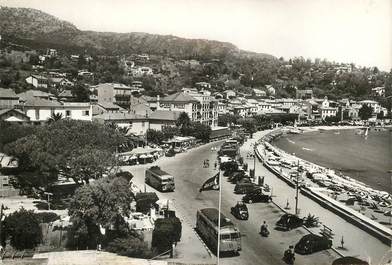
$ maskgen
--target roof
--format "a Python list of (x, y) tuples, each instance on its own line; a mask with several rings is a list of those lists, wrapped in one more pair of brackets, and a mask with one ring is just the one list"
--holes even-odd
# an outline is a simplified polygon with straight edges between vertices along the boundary
[(362, 100), (364, 101), (360, 101), (357, 103), (366, 104), (377, 104), (378, 102), (377, 101), (369, 100)]
[(98, 103), (99, 106), (105, 109), (110, 109), (121, 110), (123, 109), (119, 106), (110, 102), (101, 102), (103, 103)]
[(25, 113), (20, 110), (16, 109), (4, 109), (0, 110), (0, 116), (1, 116), (6, 113), (11, 112), (17, 112), (19, 114), (24, 116), (28, 119), (30, 119)]
[(0, 88), (0, 98), (13, 98), (17, 99), (19, 98), (14, 91), (15, 90), (10, 89)]
[(147, 169), (148, 170), (155, 173), (159, 175), (170, 175), (170, 174), (164, 171), (158, 166), (153, 166)]
[(266, 94), (266, 92), (262, 90), (258, 89), (255, 89), (254, 87), (253, 92), (256, 93)]
[(186, 93), (181, 92), (177, 92), (177, 93), (167, 96), (161, 99), (161, 102), (180, 102), (184, 103), (191, 102), (198, 102), (198, 100)]
[(157, 120), (175, 121), (177, 120), (181, 113), (182, 112), (177, 111), (161, 110), (156, 110), (156, 111), (152, 113), (149, 117), (150, 119)]
[(44, 99), (37, 97), (33, 97), (31, 98), (27, 98), (27, 99), (24, 104), (24, 106), (39, 107), (55, 107), (62, 106), (61, 102)]
[(55, 77), (51, 78), (50, 80), (55, 83), (59, 83), (64, 80), (67, 80), (63, 77), (59, 77), (61, 78)]
[(99, 119), (107, 121), (116, 120), (144, 120), (148, 119), (144, 116), (136, 114), (125, 112), (117, 112), (115, 113), (105, 113), (98, 115), (95, 116), (94, 119)]
[(33, 77), (37, 79), (46, 80), (48, 79), (44, 76), (40, 75), (31, 75), (31, 77)]
[(64, 97), (72, 97), (70, 98), (74, 97), (72, 94), (71, 90), (65, 90), (61, 92), (61, 94), (60, 92), (58, 96), (59, 98)]
[(104, 88), (109, 88), (125, 90), (135, 90), (135, 88), (133, 87), (128, 86), (124, 84), (116, 83), (100, 83), (102, 84), (98, 84), (95, 89), (98, 90)]
[(65, 107), (91, 107), (91, 104), (88, 102), (64, 102), (61, 104)]
[(29, 90), (18, 94), (16, 95), (18, 96), (22, 99), (26, 100), (30, 98), (37, 97), (43, 97), (47, 98), (55, 96), (53, 94), (38, 90)]
[[(206, 209), (201, 209), (200, 212), (204, 215), (217, 226), (218, 226), (218, 221), (219, 213), (217, 209), (215, 208), (204, 208)], [(233, 226), (233, 223), (228, 219), (221, 213), (221, 227), (229, 226)]]

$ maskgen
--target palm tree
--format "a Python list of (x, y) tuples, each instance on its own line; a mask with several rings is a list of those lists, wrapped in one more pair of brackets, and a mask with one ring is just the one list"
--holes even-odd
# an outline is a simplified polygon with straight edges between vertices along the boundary
[(130, 129), (129, 127), (117, 127), (118, 132), (123, 133), (121, 134), (127, 135)]
[(50, 123), (58, 121), (62, 119), (63, 117), (62, 113), (52, 113), (51, 117), (48, 119), (48, 123)]

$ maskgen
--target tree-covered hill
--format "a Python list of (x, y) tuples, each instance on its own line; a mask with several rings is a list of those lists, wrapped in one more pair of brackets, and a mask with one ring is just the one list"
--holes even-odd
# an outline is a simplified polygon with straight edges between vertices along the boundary
[(160, 35), (136, 32), (130, 33), (97, 32), (91, 31), (81, 31), (69, 22), (63, 21), (55, 17), (38, 10), (27, 8), (18, 8), (2, 7), (0, 10), (0, 31), (2, 36), (23, 44), (39, 47), (45, 46), (78, 50), (82, 49), (87, 51), (114, 55), (138, 53), (146, 53), (170, 56), (176, 58), (199, 58), (203, 59), (222, 58), (228, 56), (238, 56), (242, 57), (253, 56), (259, 57), (274, 58), (273, 56), (266, 54), (243, 51), (239, 49), (231, 43), (200, 39), (190, 39), (182, 38), (170, 35)]

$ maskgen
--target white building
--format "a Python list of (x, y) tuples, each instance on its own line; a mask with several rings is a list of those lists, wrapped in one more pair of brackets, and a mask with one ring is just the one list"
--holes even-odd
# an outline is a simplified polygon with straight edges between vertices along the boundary
[(162, 109), (167, 110), (178, 111), (187, 113), (190, 119), (197, 122), (215, 127), (217, 126), (218, 113), (217, 109), (218, 103), (212, 96), (201, 93), (196, 93), (192, 91), (186, 92), (180, 92), (170, 95), (159, 100), (157, 110)]
[(55, 114), (61, 114), (62, 118), (66, 118), (76, 120), (92, 121), (92, 105), (89, 103), (85, 103), (67, 102), (61, 103), (57, 101), (52, 101), (39, 98), (35, 98), (33, 99), (28, 99), (25, 103), (21, 105), (23, 112), (29, 117), (31, 122), (44, 122), (51, 118)]
[(24, 80), (29, 84), (30, 84), (36, 88), (47, 88), (48, 86), (48, 79), (46, 77), (39, 75), (31, 75)]
[(115, 123), (118, 127), (123, 128), (128, 128), (128, 134), (133, 134), (139, 136), (146, 135), (147, 131), (149, 128), (149, 122), (147, 116), (139, 115), (127, 112), (117, 112), (115, 113), (105, 113), (98, 115), (94, 116), (94, 120), (103, 124), (108, 123)]
[(381, 108), (382, 108), (378, 102), (377, 101), (369, 100), (362, 100), (364, 101), (359, 101), (358, 103), (363, 106), (364, 105), (366, 105), (372, 108), (373, 109), (373, 113), (378, 114), (381, 112)]
[(144, 66), (140, 66), (142, 67), (132, 68), (131, 70), (131, 74), (136, 77), (146, 76), (153, 75), (153, 71), (152, 68)]
[(322, 121), (323, 120), (327, 117), (331, 117), (336, 116), (337, 112), (338, 109), (334, 107), (330, 107), (329, 104), (328, 98), (326, 96), (324, 100), (325, 101), (323, 101), (319, 110)]

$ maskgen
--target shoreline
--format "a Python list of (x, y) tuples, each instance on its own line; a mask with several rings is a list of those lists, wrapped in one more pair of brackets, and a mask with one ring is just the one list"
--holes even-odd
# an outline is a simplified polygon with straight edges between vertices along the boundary
[[(390, 209), (392, 201), (392, 195), (388, 192), (375, 189), (364, 183), (356, 180), (348, 176), (338, 175), (332, 170), (292, 155), (275, 146), (270, 143), (273, 139), (280, 137), (284, 134), (281, 129), (276, 129), (269, 132), (256, 141), (255, 152), (257, 156), (267, 169), (285, 182), (290, 186), (295, 187), (295, 182), (291, 177), (290, 173), (295, 167), (297, 163), (312, 175), (312, 174), (324, 176), (324, 179), (319, 182), (332, 182), (338, 186), (342, 187), (341, 192), (329, 190), (328, 186), (320, 185), (315, 185), (308, 177), (301, 177), (306, 181), (301, 182), (303, 185), (300, 189), (302, 193), (327, 208), (366, 231), (376, 236), (385, 243), (390, 243), (391, 231), (391, 224), (375, 221), (379, 218), (387, 218), (385, 214)], [(352, 197), (372, 201), (373, 197), (381, 198), (381, 203), (376, 203), (376, 209), (383, 209), (381, 213), (368, 206), (369, 210), (364, 206), (358, 209), (345, 203), (343, 199), (352, 198)], [(334, 127), (327, 128), (327, 130), (346, 129), (356, 129), (351, 126), (347, 127)], [(291, 162), (291, 165), (285, 166), (281, 162)], [(313, 131), (317, 130), (321, 127), (315, 127), (310, 130)], [(366, 211), (361, 211), (362, 208), (366, 208)], [(321, 126), (322, 130), (326, 127)], [(381, 207), (382, 203), (386, 204)]]
[[(279, 151), (296, 160), (299, 160), (307, 164), (309, 164), (316, 168), (318, 168), (324, 171), (331, 170), (335, 172), (338, 172), (340, 176), (352, 182), (360, 185), (369, 189), (381, 192), (385, 192), (392, 195), (391, 191), (385, 190), (381, 190), (370, 185), (349, 175), (344, 172), (345, 171), (338, 167), (334, 167), (330, 165), (329, 166), (325, 165), (320, 165), (315, 162), (310, 161), (306, 159), (300, 157), (294, 153), (292, 154), (278, 146), (273, 142), (288, 133), (289, 128), (279, 128), (272, 131), (262, 138), (266, 137), (266, 141), (270, 143), (273, 147), (279, 150)], [(319, 132), (326, 131), (353, 130), (363, 129), (367, 126), (317, 126), (313, 127), (298, 127), (303, 132), (300, 134), (321, 131)], [(392, 128), (392, 126), (386, 126), (383, 128)], [(350, 171), (350, 168), (346, 169)]]

